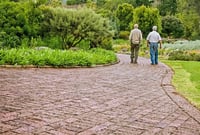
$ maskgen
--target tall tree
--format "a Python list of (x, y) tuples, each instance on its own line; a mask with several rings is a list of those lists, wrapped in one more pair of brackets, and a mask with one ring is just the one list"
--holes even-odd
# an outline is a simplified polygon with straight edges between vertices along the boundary
[(159, 4), (158, 8), (160, 11), (160, 15), (164, 16), (167, 15), (175, 15), (177, 12), (177, 0), (160, 0), (160, 4)]
[(126, 30), (128, 31), (130, 30), (129, 23), (130, 25), (130, 21), (131, 23), (133, 19), (133, 6), (129, 4), (125, 3), (123, 4), (118, 6), (118, 9), (116, 11), (116, 16), (119, 20), (120, 24), (120, 30), (123, 31), (121, 30), (126, 31)]
[(150, 6), (152, 4), (150, 3), (154, 1), (151, 0), (135, 0), (136, 7), (144, 5), (145, 6)]
[(195, 8), (198, 14), (200, 15), (200, 0), (190, 0), (188, 1), (190, 5), (190, 6)]
[(175, 38), (179, 38), (184, 35), (184, 26), (180, 19), (179, 19), (174, 16), (166, 16), (162, 18), (162, 32), (166, 34), (167, 34), (167, 36), (171, 37), (171, 36)]
[[(200, 12), (198, 12), (200, 9), (198, 8), (197, 8), (200, 3), (200, 1), (198, 0), (197, 1), (195, 0), (178, 0), (178, 12), (176, 16), (181, 19), (182, 23), (183, 22), (185, 30), (185, 38), (192, 39), (200, 39)], [(196, 5), (194, 2), (196, 1)]]
[(155, 24), (158, 28), (158, 32), (161, 32), (161, 18), (159, 14), (159, 10), (157, 8), (153, 8), (143, 6), (136, 8), (134, 11), (134, 18), (133, 23), (135, 23), (139, 24), (139, 26), (141, 30), (143, 33), (144, 37), (148, 35), (147, 34), (151, 31), (152, 31), (152, 28)]

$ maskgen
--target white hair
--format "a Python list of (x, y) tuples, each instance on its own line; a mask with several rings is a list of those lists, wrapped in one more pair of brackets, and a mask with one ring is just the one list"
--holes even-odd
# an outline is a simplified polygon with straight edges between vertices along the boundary
[(153, 28), (153, 31), (155, 31), (157, 30), (157, 26), (153, 26), (152, 30)]

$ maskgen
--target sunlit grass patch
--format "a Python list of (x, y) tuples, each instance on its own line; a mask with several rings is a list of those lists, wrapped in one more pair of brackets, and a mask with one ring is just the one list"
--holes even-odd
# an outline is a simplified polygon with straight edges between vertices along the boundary
[(171, 67), (175, 72), (172, 82), (178, 92), (185, 97), (193, 104), (199, 108), (200, 108), (200, 69), (200, 62), (188, 61), (164, 61), (164, 63), (165, 63)]

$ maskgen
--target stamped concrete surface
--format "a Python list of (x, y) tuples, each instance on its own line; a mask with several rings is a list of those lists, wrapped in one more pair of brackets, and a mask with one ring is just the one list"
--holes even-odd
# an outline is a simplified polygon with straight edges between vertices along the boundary
[(200, 111), (191, 105), (183, 98), (176, 93), (173, 87), (170, 83), (172, 72), (168, 67), (161, 63), (156, 66), (149, 65), (149, 59), (139, 58), (138, 64), (130, 64), (129, 55), (118, 55), (120, 60), (119, 64), (104, 67), (90, 68), (61, 69), (51, 68), (0, 68), (0, 134), (5, 135), (172, 135), (200, 135)]

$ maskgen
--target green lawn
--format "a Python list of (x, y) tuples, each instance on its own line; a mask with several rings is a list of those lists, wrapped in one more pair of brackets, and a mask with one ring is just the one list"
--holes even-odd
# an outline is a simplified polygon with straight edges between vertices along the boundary
[(172, 61), (164, 60), (163, 62), (170, 66), (174, 70), (175, 74), (174, 74), (172, 82), (173, 84), (176, 88), (179, 93), (185, 97), (193, 104), (199, 108), (200, 108), (200, 62), (188, 61)]

